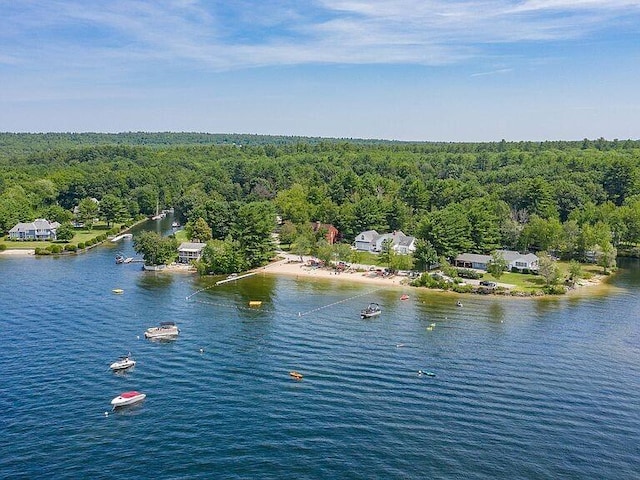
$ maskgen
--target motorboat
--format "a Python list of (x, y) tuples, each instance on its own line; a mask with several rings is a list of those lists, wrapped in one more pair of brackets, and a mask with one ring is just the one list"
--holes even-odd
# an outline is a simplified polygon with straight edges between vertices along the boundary
[(435, 377), (437, 375), (433, 372), (429, 371), (418, 370), (418, 375), (421, 376), (423, 375), (431, 377)]
[(110, 369), (114, 371), (119, 371), (127, 369), (133, 367), (136, 363), (134, 359), (129, 355), (122, 356), (116, 361), (110, 365)]
[(119, 395), (111, 400), (111, 404), (114, 409), (121, 407), (133, 405), (142, 401), (146, 398), (146, 394), (135, 391), (127, 391), (129, 392), (124, 392)]
[(403, 300), (407, 300), (409, 299), (409, 295), (408, 294), (405, 294), (401, 295), (400, 299)]
[(123, 294), (124, 292), (124, 290), (119, 288), (114, 288), (116, 289), (112, 289), (112, 293), (117, 294)]
[(145, 338), (152, 339), (168, 339), (177, 337), (180, 331), (175, 322), (168, 321), (166, 322), (162, 322), (156, 327), (152, 327), (147, 329), (144, 334)]
[(120, 254), (117, 254), (115, 258), (115, 263), (118, 264), (124, 263), (125, 259), (124, 255)]
[(370, 318), (381, 314), (381, 310), (379, 305), (376, 303), (370, 303), (366, 308), (361, 311), (361, 317), (364, 318)]

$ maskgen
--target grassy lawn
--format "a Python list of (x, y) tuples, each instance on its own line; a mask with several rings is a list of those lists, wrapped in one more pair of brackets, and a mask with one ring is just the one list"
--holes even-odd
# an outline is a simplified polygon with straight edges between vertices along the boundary
[(108, 229), (106, 223), (96, 223), (91, 230), (85, 229), (76, 229), (75, 234), (72, 240), (68, 242), (64, 242), (58, 241), (54, 242), (46, 241), (13, 241), (6, 237), (3, 240), (8, 249), (26, 249), (45, 248), (53, 244), (57, 244), (61, 245), (72, 244), (76, 245), (81, 242), (85, 242), (102, 234), (106, 233), (114, 227), (120, 228), (120, 224), (111, 225)]
[[(482, 280), (486, 280), (490, 281), (515, 285), (516, 289), (528, 292), (540, 290), (545, 286), (545, 279), (539, 275), (505, 272), (498, 281), (488, 273), (483, 276)], [(589, 278), (596, 274), (603, 274), (603, 268), (593, 264), (581, 264), (582, 274), (583, 278)], [(563, 278), (568, 277), (569, 263), (560, 261), (556, 263), (560, 269)]]

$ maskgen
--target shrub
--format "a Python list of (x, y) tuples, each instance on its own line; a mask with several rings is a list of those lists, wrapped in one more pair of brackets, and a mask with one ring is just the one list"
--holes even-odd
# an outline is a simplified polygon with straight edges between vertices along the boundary
[(471, 285), (466, 284), (462, 285), (458, 284), (455, 284), (452, 288), (453, 291), (459, 293), (469, 293), (474, 291), (474, 287)]
[(40, 247), (36, 247), (35, 250), (35, 255), (50, 255), (51, 252), (44, 248)]
[(457, 275), (462, 278), (475, 279), (480, 279), (483, 275), (483, 274), (477, 271), (471, 269), (459, 268), (457, 270)]
[(78, 248), (75, 244), (66, 244), (64, 248), (65, 251), (75, 252)]
[(47, 250), (54, 254), (57, 254), (62, 252), (63, 251), (63, 247), (61, 245), (53, 244), (49, 246), (48, 245)]
[(4, 243), (0, 243), (0, 251), (3, 251), (7, 249), (7, 245)]
[(79, 242), (77, 246), (79, 248), (77, 249), (82, 249), (86, 248), (85, 243), (83, 242)]

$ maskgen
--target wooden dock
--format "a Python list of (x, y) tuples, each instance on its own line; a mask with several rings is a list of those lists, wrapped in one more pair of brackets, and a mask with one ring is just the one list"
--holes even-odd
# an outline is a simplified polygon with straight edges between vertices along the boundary
[(111, 242), (115, 243), (125, 238), (132, 238), (133, 235), (130, 233), (125, 233), (120, 235), (119, 235), (111, 239)]
[(256, 274), (256, 272), (250, 272), (245, 274), (231, 277), (218, 281), (215, 284), (216, 286), (224, 284), (230, 282), (234, 281), (251, 276)]

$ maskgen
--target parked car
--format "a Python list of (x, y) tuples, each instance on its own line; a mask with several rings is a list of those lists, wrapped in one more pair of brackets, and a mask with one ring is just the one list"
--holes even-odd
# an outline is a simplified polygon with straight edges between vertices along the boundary
[(494, 288), (498, 285), (494, 282), (484, 280), (479, 282), (480, 285), (485, 287)]

